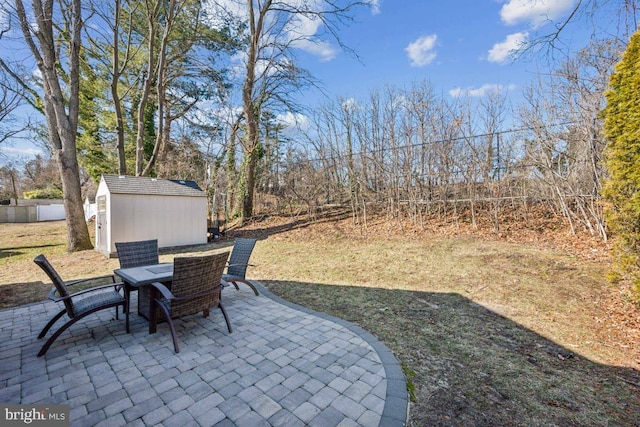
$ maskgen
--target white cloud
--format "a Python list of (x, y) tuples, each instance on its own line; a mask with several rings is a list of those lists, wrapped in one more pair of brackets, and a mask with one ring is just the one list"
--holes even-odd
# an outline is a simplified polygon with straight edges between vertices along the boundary
[(322, 61), (328, 61), (336, 57), (336, 51), (329, 43), (315, 39), (314, 38), (322, 23), (320, 19), (312, 19), (308, 16), (304, 16), (300, 15), (293, 18), (285, 28), (285, 31), (292, 42), (292, 46), (303, 50), (321, 58)]
[(355, 112), (356, 111), (361, 108), (360, 107), (358, 101), (354, 98), (352, 97), (348, 97), (350, 98), (341, 99), (341, 107), (343, 111)]
[[(317, 56), (323, 61), (328, 61), (336, 57), (336, 49), (327, 42), (320, 40), (318, 35), (323, 24), (321, 19), (308, 15), (307, 16), (299, 14), (293, 16), (275, 13), (276, 5), (274, 11), (267, 16), (264, 28), (279, 28), (283, 24), (282, 32), (275, 32), (266, 36), (264, 40), (265, 45), (283, 43), (305, 51)], [(212, 17), (212, 24), (220, 26), (225, 25), (224, 16), (233, 16), (241, 22), (246, 22), (248, 18), (248, 11), (246, 1), (230, 0), (208, 0), (207, 5), (209, 12)], [(285, 6), (306, 8), (320, 12), (324, 6), (323, 0), (280, 0), (278, 5), (285, 9)], [(374, 10), (379, 10), (379, 0), (368, 0)], [(274, 22), (278, 19), (283, 17), (286, 21)]]
[(284, 114), (278, 114), (277, 117), (278, 122), (284, 125), (288, 128), (295, 128), (305, 130), (309, 128), (309, 118), (303, 114), (297, 113), (288, 112)]
[(460, 97), (464, 96), (475, 97), (482, 97), (489, 93), (494, 92), (498, 92), (511, 91), (516, 89), (516, 85), (511, 84), (506, 87), (500, 84), (485, 84), (478, 88), (455, 88), (449, 91), (449, 95), (453, 97)]
[(366, 0), (365, 3), (369, 5), (372, 14), (375, 15), (380, 14), (381, 10), (380, 0)]
[(411, 62), (411, 66), (421, 67), (430, 64), (436, 57), (435, 47), (436, 45), (437, 37), (434, 33), (433, 35), (425, 36), (419, 38), (415, 41), (409, 44), (405, 49)]
[(311, 37), (317, 33), (319, 28), (322, 24), (321, 19), (312, 19), (312, 17), (303, 15), (296, 15), (288, 22), (284, 29), (290, 39), (294, 40), (300, 38), (307, 38)]
[(497, 43), (490, 49), (487, 56), (487, 60), (491, 62), (504, 63), (517, 51), (527, 44), (529, 34), (526, 32), (519, 32), (507, 36), (503, 42)]
[(329, 61), (335, 58), (337, 53), (335, 48), (327, 42), (316, 41), (306, 40), (300, 40), (293, 43), (296, 47), (314, 55), (320, 58), (321, 61)]
[(574, 4), (576, 0), (508, 0), (501, 9), (500, 13), (502, 21), (507, 25), (513, 25), (524, 22), (535, 28), (541, 27), (543, 25), (564, 15)]

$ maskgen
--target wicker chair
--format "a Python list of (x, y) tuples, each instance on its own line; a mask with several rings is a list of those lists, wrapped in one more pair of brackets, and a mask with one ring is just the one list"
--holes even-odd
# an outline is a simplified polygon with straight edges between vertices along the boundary
[(223, 281), (233, 284), (237, 290), (239, 289), (238, 282), (244, 283), (250, 287), (256, 295), (260, 294), (254, 285), (250, 281), (246, 279), (246, 270), (249, 265), (249, 260), (256, 243), (256, 239), (246, 238), (237, 238), (234, 243), (230, 258), (228, 262), (227, 271), (222, 277)]
[[(116, 283), (114, 276), (103, 276), (66, 282), (63, 281), (44, 255), (38, 255), (33, 261), (42, 268), (52, 281), (54, 286), (48, 294), (49, 299), (58, 302), (63, 302), (64, 308), (47, 323), (38, 336), (38, 340), (43, 338), (54, 324), (66, 313), (70, 320), (59, 328), (46, 342), (38, 353), (38, 357), (43, 356), (56, 339), (69, 327), (86, 316), (101, 310), (115, 307), (115, 315), (118, 320), (118, 306), (127, 307), (127, 295), (122, 295), (119, 291), (125, 286), (121, 283)], [(99, 280), (104, 281), (108, 279), (112, 280), (108, 285), (96, 286), (73, 293), (69, 293), (69, 287), (75, 285)], [(129, 319), (128, 310), (126, 310), (126, 331), (129, 332)]]
[(157, 239), (151, 240), (127, 242), (119, 242), (115, 243), (116, 248), (121, 269), (148, 265), (159, 264), (158, 247), (158, 243)]
[(174, 262), (174, 270), (173, 279), (170, 290), (164, 285), (158, 282), (152, 283), (151, 287), (160, 295), (152, 301), (151, 318), (149, 324), (149, 333), (155, 333), (157, 329), (156, 307), (160, 308), (169, 325), (172, 336), (175, 352), (179, 353), (179, 349), (173, 319), (197, 313), (202, 311), (204, 317), (208, 317), (210, 309), (218, 307), (222, 311), (229, 333), (232, 333), (232, 328), (226, 312), (220, 300), (222, 287), (221, 278), (229, 252), (220, 254), (196, 257), (175, 257)]
[[(157, 239), (149, 240), (125, 242), (116, 242), (115, 244), (120, 265), (120, 268), (130, 268), (142, 266), (158, 264), (159, 262), (158, 243)], [(138, 312), (147, 313), (149, 309), (149, 288), (145, 286), (139, 289), (138, 300)], [(126, 285), (125, 290), (127, 294), (127, 301), (131, 300), (130, 295), (131, 291), (136, 289)], [(128, 307), (125, 309), (128, 311)]]

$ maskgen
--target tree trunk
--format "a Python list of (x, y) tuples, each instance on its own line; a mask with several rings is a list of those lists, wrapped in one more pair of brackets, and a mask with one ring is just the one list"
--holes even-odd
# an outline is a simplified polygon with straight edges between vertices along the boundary
[[(168, 143), (170, 135), (171, 121), (165, 118), (166, 87), (167, 63), (167, 48), (169, 41), (169, 37), (174, 23), (175, 1), (171, 0), (168, 5), (169, 11), (168, 15), (165, 17), (166, 21), (162, 38), (159, 48), (157, 62), (156, 82), (157, 112), (157, 119), (158, 133), (155, 138), (153, 152), (146, 166), (140, 175), (144, 176), (148, 176), (153, 169), (160, 153), (164, 146)], [(168, 109), (166, 115), (170, 115)]]
[(121, 5), (120, 0), (115, 0), (115, 11), (113, 39), (113, 62), (111, 88), (111, 92), (114, 105), (116, 120), (117, 146), (118, 158), (119, 162), (118, 171), (120, 175), (126, 175), (126, 164), (124, 122), (121, 100), (118, 91), (120, 75), (119, 44), (119, 34)]
[(255, 175), (257, 159), (256, 150), (259, 143), (259, 136), (257, 126), (257, 119), (253, 118), (247, 118), (247, 146), (245, 150), (244, 186), (244, 190), (242, 206), (242, 217), (247, 218), (251, 217), (253, 213), (255, 182)]
[(84, 250), (93, 248), (84, 214), (83, 204), (77, 159), (75, 147), (73, 149), (65, 148), (55, 153), (61, 178), (63, 190), (63, 200), (68, 233), (67, 231), (68, 251), (74, 251)]
[(239, 129), (241, 118), (238, 118), (231, 127), (231, 131), (228, 143), (227, 152), (227, 160), (226, 164), (227, 182), (225, 205), (225, 221), (229, 220), (227, 213), (231, 212), (232, 216), (236, 214), (235, 205), (235, 194), (238, 189), (237, 182), (236, 157), (237, 133)]
[(81, 0), (75, 0), (65, 5), (66, 21), (60, 31), (65, 31), (71, 39), (67, 45), (68, 71), (68, 93), (64, 94), (58, 70), (62, 65), (57, 51), (61, 48), (58, 35), (54, 33), (54, 28), (59, 29), (58, 23), (54, 22), (53, 0), (47, 0), (43, 3), (34, 2), (34, 16), (39, 31), (35, 33), (38, 43), (32, 37), (32, 24), (28, 20), (22, 0), (16, 0), (16, 11), (20, 21), (23, 37), (35, 59), (39, 70), (42, 74), (44, 97), (43, 103), (49, 136), (49, 144), (58, 163), (63, 189), (63, 197), (66, 216), (68, 243), (68, 251), (78, 251), (93, 248), (84, 215), (76, 147), (76, 142), (79, 108), (79, 84), (81, 33), (83, 24)]
[(144, 171), (144, 160), (145, 152), (144, 148), (145, 132), (145, 114), (153, 84), (156, 78), (156, 60), (155, 56), (158, 19), (157, 19), (160, 8), (160, 1), (156, 1), (152, 5), (147, 4), (146, 15), (148, 28), (147, 39), (148, 41), (147, 46), (148, 52), (147, 67), (144, 78), (137, 114), (136, 151), (136, 157), (135, 172), (136, 176), (142, 176)]
[(242, 207), (242, 217), (247, 218), (253, 215), (253, 196), (255, 184), (255, 173), (257, 158), (256, 152), (259, 142), (258, 120), (260, 116), (259, 107), (254, 100), (254, 87), (256, 79), (256, 69), (259, 59), (260, 45), (265, 17), (271, 7), (271, 0), (267, 0), (260, 8), (257, 19), (255, 13), (253, 0), (247, 0), (250, 32), (250, 41), (246, 66), (246, 74), (242, 90), (243, 111), (245, 118), (246, 130), (244, 151), (245, 159), (245, 183)]
[(243, 198), (242, 211), (242, 218), (249, 218), (253, 215), (254, 199), (255, 180), (257, 157), (254, 151), (250, 153), (249, 152), (245, 166), (245, 193)]

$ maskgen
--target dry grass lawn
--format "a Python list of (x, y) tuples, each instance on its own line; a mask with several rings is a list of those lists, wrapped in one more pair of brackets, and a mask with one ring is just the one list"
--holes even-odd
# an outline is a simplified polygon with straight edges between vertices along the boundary
[[(416, 426), (437, 425), (637, 425), (640, 418), (640, 338), (637, 319), (637, 307), (605, 282), (606, 257), (589, 258), (535, 239), (486, 238), (481, 236), (424, 231), (385, 232), (387, 225), (370, 223), (367, 230), (354, 228), (350, 219), (338, 218), (326, 221), (303, 218), (281, 218), (262, 220), (229, 232), (228, 239), (203, 246), (161, 251), (161, 260), (169, 262), (175, 255), (214, 252), (231, 249), (233, 235), (251, 235), (259, 238), (248, 275), (260, 281), (274, 293), (299, 304), (358, 323), (382, 340), (403, 364), (412, 395), (411, 424)], [(32, 224), (0, 224), (0, 305), (5, 307), (44, 299), (49, 287), (42, 272), (31, 262), (34, 256), (44, 252), (66, 280), (110, 273), (119, 266), (117, 259), (107, 259), (94, 251), (66, 254), (64, 222)], [(587, 253), (602, 251), (602, 247), (581, 241)], [(623, 316), (614, 315), (622, 306)]]

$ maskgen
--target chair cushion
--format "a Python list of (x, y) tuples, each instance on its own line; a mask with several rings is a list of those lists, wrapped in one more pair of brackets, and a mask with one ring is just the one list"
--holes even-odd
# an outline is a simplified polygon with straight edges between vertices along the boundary
[(75, 300), (73, 301), (73, 305), (76, 316), (80, 315), (95, 308), (101, 307), (113, 303), (124, 303), (125, 299), (121, 294), (115, 291), (97, 292), (84, 298)]

